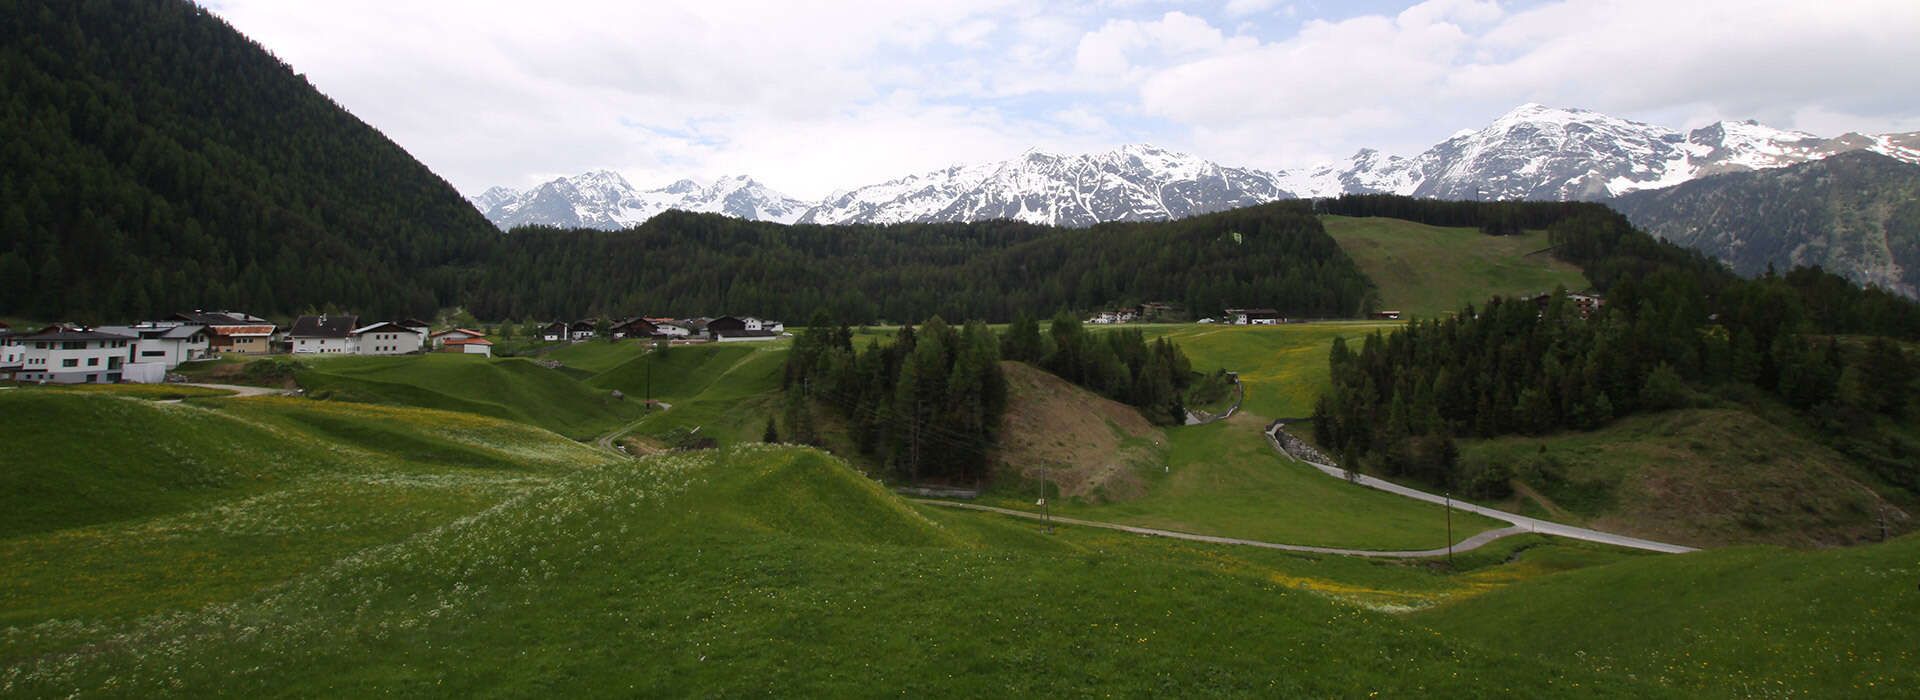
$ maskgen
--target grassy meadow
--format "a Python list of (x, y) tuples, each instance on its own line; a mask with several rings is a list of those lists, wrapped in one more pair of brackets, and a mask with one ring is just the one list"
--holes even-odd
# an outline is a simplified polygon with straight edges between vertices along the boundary
[(580, 440), (612, 430), (639, 417), (644, 412), (637, 395), (631, 400), (614, 399), (605, 388), (591, 386), (576, 377), (523, 358), (499, 358), (433, 352), (422, 356), (302, 358), (307, 365), (295, 377), (310, 395), (342, 401), (391, 404), (473, 413), (539, 426)]
[(1517, 236), (1487, 236), (1472, 228), (1436, 227), (1392, 218), (1322, 216), (1323, 227), (1379, 288), (1381, 308), (1398, 310), (1408, 315), (1428, 318), (1453, 313), (1468, 304), (1482, 305), (1489, 297), (1546, 292), (1561, 284), (1576, 292), (1589, 286), (1580, 269), (1541, 252), (1549, 247), (1545, 231), (1533, 231)]

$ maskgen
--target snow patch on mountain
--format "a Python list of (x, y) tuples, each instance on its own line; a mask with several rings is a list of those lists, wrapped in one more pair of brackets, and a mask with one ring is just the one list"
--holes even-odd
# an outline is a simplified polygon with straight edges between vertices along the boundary
[(522, 225), (538, 225), (615, 230), (636, 226), (668, 209), (724, 214), (741, 218), (792, 223), (804, 214), (809, 204), (772, 190), (746, 176), (726, 176), (705, 184), (685, 179), (657, 189), (638, 190), (618, 173), (602, 170), (550, 181), (522, 192), (498, 186), (470, 199), (478, 209), (503, 230)]

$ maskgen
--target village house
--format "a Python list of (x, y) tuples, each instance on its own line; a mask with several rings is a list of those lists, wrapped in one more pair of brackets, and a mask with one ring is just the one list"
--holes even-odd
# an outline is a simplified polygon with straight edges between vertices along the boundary
[(96, 329), (102, 332), (128, 336), (136, 339), (129, 361), (136, 364), (159, 364), (163, 371), (171, 370), (183, 363), (203, 360), (211, 356), (211, 335), (206, 326), (175, 321), (142, 322), (131, 326), (106, 326)]
[(19, 336), (13, 333), (4, 323), (0, 323), (0, 380), (12, 379), (14, 374), (19, 370), (24, 357), (24, 347), (21, 343)]
[(431, 327), (429, 323), (415, 318), (409, 318), (395, 323), (401, 326), (417, 332), (423, 339), (429, 337), (431, 333)]
[[(1568, 293), (1567, 298), (1572, 307), (1583, 319), (1590, 318), (1593, 313), (1605, 306), (1606, 301), (1603, 296), (1574, 293)], [(1542, 314), (1550, 307), (1554, 294), (1550, 292), (1536, 295), (1531, 299)]]
[(541, 331), (541, 339), (548, 342), (554, 342), (566, 339), (568, 334), (569, 324), (561, 321), (555, 321), (543, 327)]
[(691, 329), (683, 322), (669, 318), (646, 318), (647, 321), (653, 324), (657, 336), (673, 338), (685, 338), (691, 334)]
[(293, 354), (356, 354), (359, 345), (353, 334), (358, 326), (358, 315), (304, 315), (297, 318), (286, 334), (289, 352)]
[(750, 317), (741, 317), (725, 316), (706, 322), (705, 329), (708, 337), (717, 342), (738, 342), (770, 340), (779, 338), (782, 332), (768, 329), (766, 322)]
[(1276, 325), (1284, 321), (1278, 310), (1266, 308), (1251, 308), (1249, 309), (1226, 309), (1226, 322), (1236, 325)]
[(1134, 310), (1130, 309), (1103, 311), (1088, 319), (1086, 323), (1102, 325), (1128, 323), (1136, 320), (1138, 316)]
[(485, 337), (446, 338), (435, 347), (438, 352), (458, 353), (476, 355), (492, 357), (492, 342)]
[(419, 352), (422, 348), (424, 336), (410, 328), (391, 322), (380, 322), (352, 330), (350, 334), (355, 354), (364, 355), (399, 355)]
[(1395, 310), (1382, 310), (1380, 311), (1375, 311), (1370, 314), (1370, 318), (1381, 320), (1397, 320), (1401, 318), (1402, 312)]
[(263, 319), (243, 313), (228, 311), (208, 312), (197, 310), (174, 314), (168, 321), (205, 326), (209, 336), (209, 353), (267, 354), (273, 351), (273, 342), (277, 327)]
[(433, 333), (430, 337), (432, 350), (441, 350), (451, 341), (461, 341), (486, 338), (486, 334), (477, 330), (462, 328), (454, 328)]
[(70, 383), (116, 383), (122, 380), (135, 339), (128, 336), (81, 328), (53, 326), (36, 333), (18, 337), (23, 347), (21, 366), (14, 374), (14, 379), (25, 382)]
[(596, 327), (598, 323), (598, 319), (585, 319), (576, 321), (569, 325), (567, 331), (569, 340), (581, 341), (594, 338), (597, 333)]
[(615, 322), (608, 330), (614, 339), (631, 338), (650, 338), (657, 335), (657, 326), (652, 322), (642, 317), (636, 317)]

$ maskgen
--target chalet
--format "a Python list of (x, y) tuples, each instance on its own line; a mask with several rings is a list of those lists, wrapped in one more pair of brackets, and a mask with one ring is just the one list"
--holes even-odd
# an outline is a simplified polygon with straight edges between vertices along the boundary
[(587, 340), (595, 337), (597, 333), (596, 328), (598, 319), (586, 319), (573, 322), (568, 327), (567, 332), (569, 340), (578, 341)]
[(286, 337), (290, 352), (294, 354), (355, 354), (358, 349), (358, 342), (353, 333), (359, 328), (358, 315), (306, 315), (298, 317), (288, 331)]
[(486, 334), (477, 330), (462, 328), (454, 328), (433, 333), (430, 337), (432, 350), (440, 350), (450, 341), (459, 341), (485, 338)]
[[(1593, 313), (1605, 306), (1604, 296), (1570, 293), (1566, 296), (1572, 307), (1583, 319), (1590, 318)], [(1549, 307), (1553, 299), (1553, 293), (1542, 293), (1531, 298), (1536, 305), (1540, 312), (1544, 313)]]
[(629, 338), (650, 338), (658, 335), (658, 327), (652, 322), (642, 317), (635, 317), (629, 319), (621, 320), (610, 326), (609, 332), (614, 339)]
[(492, 357), (492, 342), (485, 337), (469, 337), (467, 338), (450, 338), (436, 345), (436, 350), (442, 352), (478, 355)]
[(162, 372), (174, 369), (180, 364), (205, 359), (211, 356), (211, 334), (207, 326), (173, 321), (156, 321), (136, 324), (132, 326), (110, 326), (96, 329), (103, 332), (136, 338), (130, 357), (130, 364), (159, 364)]
[(401, 326), (413, 330), (423, 338), (431, 337), (431, 327), (429, 323), (415, 318), (409, 318), (395, 323)]
[(197, 310), (175, 314), (166, 321), (205, 326), (209, 337), (209, 353), (267, 354), (272, 351), (272, 343), (277, 327), (261, 318), (240, 312), (224, 311), (211, 312)]
[(556, 321), (543, 327), (541, 334), (542, 340), (550, 342), (558, 341), (567, 339), (568, 335), (569, 324), (561, 321)]
[(714, 319), (705, 324), (706, 333), (709, 338), (717, 342), (740, 342), (778, 339), (782, 332), (768, 329), (763, 321), (749, 317), (737, 317), (727, 316)]
[(1401, 318), (1402, 312), (1395, 310), (1383, 310), (1370, 313), (1370, 317), (1374, 319), (1385, 320), (1397, 320)]
[(14, 373), (18, 371), (24, 358), (24, 347), (21, 342), (18, 335), (14, 334), (4, 323), (0, 323), (0, 379), (11, 379)]
[(121, 381), (136, 338), (124, 335), (101, 332), (93, 329), (53, 326), (39, 332), (16, 338), (22, 345), (21, 367), (13, 373), (17, 381), (60, 383), (116, 383)]
[(646, 320), (654, 325), (656, 336), (675, 338), (683, 338), (691, 335), (691, 330), (685, 322), (669, 318), (647, 318)]
[(393, 322), (379, 322), (351, 330), (349, 335), (353, 349), (353, 353), (361, 355), (399, 355), (419, 352), (423, 346), (424, 336), (412, 329)]
[(1236, 325), (1276, 325), (1282, 322), (1283, 318), (1277, 310), (1266, 308), (1254, 308), (1252, 309), (1226, 309), (1226, 322)]

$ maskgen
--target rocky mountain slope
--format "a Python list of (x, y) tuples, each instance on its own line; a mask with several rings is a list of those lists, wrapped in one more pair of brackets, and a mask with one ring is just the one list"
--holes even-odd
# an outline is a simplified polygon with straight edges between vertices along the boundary
[(1797, 265), (1817, 265), (1863, 284), (1874, 284), (1913, 298), (1920, 298), (1920, 166), (1864, 150), (1783, 168), (1706, 177), (1669, 188), (1628, 194), (1610, 204), (1647, 232), (1725, 260), (1743, 275), (1759, 275), (1770, 265), (1783, 272)]
[(772, 221), (827, 224), (977, 221), (999, 219), (1083, 227), (1102, 222), (1179, 218), (1285, 198), (1335, 196), (1347, 193), (1387, 193), (1450, 199), (1596, 200), (1675, 185), (1709, 175), (1784, 167), (1861, 149), (1920, 164), (1920, 133), (1823, 137), (1746, 122), (1721, 122), (1685, 132), (1588, 111), (1526, 103), (1477, 130), (1465, 131), (1414, 156), (1390, 156), (1368, 148), (1338, 162), (1273, 172), (1227, 166), (1148, 145), (1130, 145), (1102, 153), (1068, 155), (1031, 151), (1011, 160), (954, 166), (838, 192), (819, 202), (800, 202), (737, 176), (704, 187), (686, 180), (658, 190), (636, 191), (615, 173), (600, 172), (556, 180), (522, 193), (497, 187), (472, 199), (502, 229), (528, 223), (613, 229), (633, 225), (669, 207)]
[(497, 186), (469, 200), (502, 230), (528, 224), (613, 230), (635, 226), (668, 209), (707, 213), (718, 213), (745, 219), (792, 223), (808, 210), (808, 204), (771, 190), (746, 176), (723, 177), (706, 184), (684, 179), (662, 188), (640, 191), (615, 172), (602, 170), (565, 178), (559, 178), (522, 192)]

